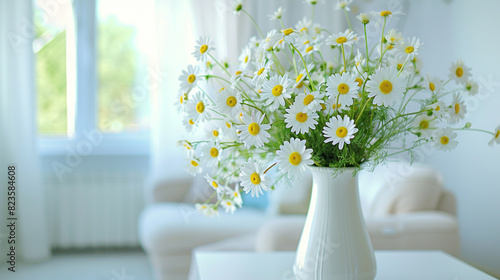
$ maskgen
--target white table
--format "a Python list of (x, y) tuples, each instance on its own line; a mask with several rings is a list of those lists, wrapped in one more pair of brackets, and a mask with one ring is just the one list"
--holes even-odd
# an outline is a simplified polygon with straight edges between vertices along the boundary
[[(223, 280), (227, 279), (250, 280), (295, 280), (292, 268), (296, 252), (272, 252), (266, 253), (225, 251), (213, 252), (200, 251), (194, 254), (196, 265), (193, 277), (202, 280)], [(377, 263), (377, 273), (376, 280), (491, 280), (496, 279), (453, 257), (441, 251), (375, 251)]]

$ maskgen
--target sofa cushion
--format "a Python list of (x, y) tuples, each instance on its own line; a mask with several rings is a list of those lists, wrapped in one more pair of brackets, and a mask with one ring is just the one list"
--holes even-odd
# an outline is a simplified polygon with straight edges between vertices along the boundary
[(410, 166), (399, 165), (398, 168), (387, 169), (383, 186), (378, 192), (372, 204), (370, 214), (377, 216), (391, 214), (403, 213), (419, 211), (434, 210), (437, 208), (443, 189), (443, 182), (442, 177), (439, 172), (432, 168), (423, 166)]

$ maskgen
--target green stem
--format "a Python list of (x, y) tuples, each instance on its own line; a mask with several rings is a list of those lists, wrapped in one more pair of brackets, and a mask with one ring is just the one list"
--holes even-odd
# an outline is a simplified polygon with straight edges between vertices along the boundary
[(373, 97), (370, 97), (365, 103), (357, 119), (356, 119), (355, 123), (357, 123), (357, 122), (360, 118), (365, 109), (367, 105), (371, 99)]
[(364, 24), (364, 31), (365, 39), (366, 55), (366, 63), (367, 71), (369, 71), (369, 61), (368, 46), (367, 39), (366, 24)]
[(346, 17), (349, 27), (350, 30), (353, 30), (351, 24), (347, 11), (344, 9), (344, 13)]
[(383, 29), (382, 30), (380, 46), (380, 52), (381, 56), (380, 61), (382, 61), (383, 51), (383, 42), (385, 30), (386, 22), (387, 17), (384, 17)]
[(344, 44), (341, 44), (341, 47), (343, 59), (344, 69), (344, 73), (348, 72), (346, 70), (346, 62), (345, 57)]
[(221, 69), (225, 71), (226, 74), (230, 77), (231, 77), (230, 73), (228, 72), (226, 68), (221, 65), (218, 61), (218, 60), (213, 57), (212, 54), (209, 53), (209, 55), (218, 65)]
[(308, 76), (309, 82), (310, 80), (310, 85), (313, 91), (315, 91), (315, 89), (314, 84), (312, 80), (308, 69), (305, 61), (302, 55), (298, 50), (293, 44), (290, 44), (296, 51), (299, 55), (300, 56), (306, 71)]
[(251, 15), (244, 9), (241, 10), (252, 20), (252, 21), (259, 33), (263, 39), (265, 38), (263, 34), (258, 25)]

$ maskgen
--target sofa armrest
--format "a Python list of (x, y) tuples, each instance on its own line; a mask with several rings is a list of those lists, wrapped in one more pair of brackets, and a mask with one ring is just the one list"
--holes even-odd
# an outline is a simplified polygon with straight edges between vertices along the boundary
[(190, 177), (186, 177), (182, 178), (170, 178), (150, 180), (147, 184), (145, 196), (148, 203), (167, 202), (180, 202), (184, 200), (190, 188), (193, 179)]

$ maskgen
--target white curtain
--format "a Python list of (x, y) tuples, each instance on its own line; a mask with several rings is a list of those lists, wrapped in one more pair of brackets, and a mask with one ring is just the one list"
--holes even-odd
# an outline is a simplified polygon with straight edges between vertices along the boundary
[[(176, 99), (179, 83), (178, 78), (182, 71), (186, 69), (188, 64), (197, 64), (192, 55), (196, 40), (203, 35), (208, 35), (215, 42), (217, 59), (228, 58), (231, 63), (237, 63), (239, 54), (252, 35), (258, 36), (258, 32), (250, 19), (244, 14), (237, 16), (233, 14), (232, 7), (233, 0), (193, 0), (187, 1), (165, 0), (157, 0), (156, 4), (157, 18), (157, 31), (159, 58), (156, 67), (161, 79), (158, 87), (158, 91), (153, 94), (152, 102), (153, 110), (153, 121), (151, 161), (152, 171), (150, 178), (149, 187), (162, 180), (189, 176), (183, 169), (185, 163), (181, 150), (176, 147), (176, 141), (186, 136), (181, 123), (182, 119), (178, 114), (174, 106)], [(270, 21), (268, 16), (281, 6), (287, 10), (284, 19), (285, 25), (292, 27), (305, 16), (310, 17), (312, 9), (302, 0), (255, 0), (244, 2), (245, 8), (255, 19), (264, 34), (274, 28), (281, 28), (278, 21)], [(343, 15), (334, 9), (335, 1), (325, 1), (325, 4), (318, 5), (315, 12), (315, 17), (323, 26), (328, 26), (330, 30), (340, 31), (342, 27)], [(152, 192), (147, 187), (146, 196), (150, 196)]]
[(5, 245), (12, 246), (6, 242), (10, 232), (6, 226), (7, 210), (7, 168), (11, 165), (15, 166), (16, 207), (15, 214), (17, 218), (15, 232), (17, 257), (27, 261), (36, 261), (45, 259), (50, 255), (50, 251), (44, 195), (39, 169), (39, 162), (36, 149), (36, 100), (34, 80), (34, 56), (32, 46), (34, 31), (32, 4), (31, 0), (0, 1), (0, 150), (0, 239), (0, 251), (3, 265), (5, 260), (7, 250)]

